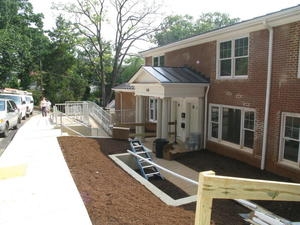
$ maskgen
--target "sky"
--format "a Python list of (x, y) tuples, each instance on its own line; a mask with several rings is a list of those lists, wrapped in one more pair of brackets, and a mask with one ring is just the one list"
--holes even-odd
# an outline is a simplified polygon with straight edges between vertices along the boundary
[[(210, 12), (216, 12), (227, 13), (232, 19), (237, 17), (243, 20), (245, 20), (260, 16), (283, 9), (298, 5), (300, 4), (300, 0), (275, 0), (271, 1), (267, 0), (249, 0), (245, 1), (241, 0), (157, 0), (162, 2), (163, 5), (162, 10), (167, 15), (173, 15), (177, 14), (184, 15), (186, 14), (194, 16), (196, 19), (200, 14)], [(55, 25), (56, 12), (52, 11), (51, 8), (52, 2), (58, 3), (71, 2), (76, 0), (28, 0), (32, 3), (35, 13), (43, 13), (45, 17), (44, 21), (44, 25), (45, 29), (52, 29)]]

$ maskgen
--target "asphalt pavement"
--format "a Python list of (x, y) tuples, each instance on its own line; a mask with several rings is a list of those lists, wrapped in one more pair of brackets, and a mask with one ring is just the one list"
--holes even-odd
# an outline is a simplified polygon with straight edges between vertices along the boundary
[(13, 139), (19, 128), (21, 128), (26, 122), (29, 118), (25, 117), (27, 118), (25, 120), (21, 120), (21, 122), (22, 123), (18, 124), (18, 129), (11, 129), (9, 132), (8, 136), (6, 137), (0, 137), (0, 158), (1, 156), (9, 144)]

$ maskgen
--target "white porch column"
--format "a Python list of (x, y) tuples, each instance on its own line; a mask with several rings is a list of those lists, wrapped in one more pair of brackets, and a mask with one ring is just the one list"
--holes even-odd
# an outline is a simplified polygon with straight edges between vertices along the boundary
[(161, 99), (157, 99), (157, 117), (156, 132), (156, 138), (161, 138), (162, 136), (162, 101)]
[[(177, 118), (177, 109), (176, 111), (177, 106), (177, 102), (176, 101), (172, 101), (171, 99), (171, 106), (170, 117), (171, 115), (170, 120), (170, 122), (175, 122), (175, 121)], [(170, 126), (170, 132), (174, 132), (176, 128), (175, 125), (171, 125), (173, 126)]]
[(139, 97), (141, 96), (136, 96), (135, 112), (135, 122), (138, 123), (140, 119), (139, 116), (139, 106), (140, 108), (139, 103)]
[(163, 98), (162, 103), (162, 135), (161, 135), (163, 139), (168, 139), (168, 100), (167, 98)]
[[(136, 123), (141, 123), (145, 122), (145, 115), (144, 117), (145, 112), (145, 108), (143, 98), (142, 96), (136, 96)], [(136, 133), (140, 134), (143, 133), (144, 133), (144, 127), (140, 126), (136, 126)]]
[(200, 139), (199, 148), (201, 149), (203, 148), (204, 132), (204, 116), (205, 102), (203, 97), (200, 97), (199, 100), (199, 123)]

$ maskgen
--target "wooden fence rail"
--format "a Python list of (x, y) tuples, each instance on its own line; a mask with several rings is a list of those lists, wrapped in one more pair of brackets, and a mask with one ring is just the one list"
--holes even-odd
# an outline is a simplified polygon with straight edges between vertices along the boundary
[(283, 182), (268, 181), (264, 180), (249, 179), (230, 177), (220, 176), (216, 176), (214, 171), (206, 171), (199, 174), (199, 181), (197, 201), (195, 220), (195, 225), (210, 225), (212, 204), (213, 198), (226, 199), (236, 199), (259, 200), (286, 201), (300, 201), (300, 184)]

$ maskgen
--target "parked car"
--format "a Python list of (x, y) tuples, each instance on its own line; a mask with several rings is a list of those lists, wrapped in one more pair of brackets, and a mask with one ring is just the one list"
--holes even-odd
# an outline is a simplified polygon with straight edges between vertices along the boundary
[(21, 123), (21, 120), (24, 119), (25, 121), (26, 117), (26, 102), (25, 95), (16, 93), (17, 94), (11, 93), (0, 93), (0, 98), (13, 100), (17, 106), (17, 107), (19, 110), (19, 118), (18, 122)]
[(19, 110), (17, 107), (17, 106), (13, 100), (5, 99), (1, 99), (0, 97), (0, 135), (3, 137), (7, 137), (8, 135), (9, 129), (16, 129), (18, 128)]
[(32, 94), (28, 92), (27, 91), (25, 96), (26, 104), (26, 115), (28, 118), (31, 114), (32, 116), (34, 105), (34, 100)]

